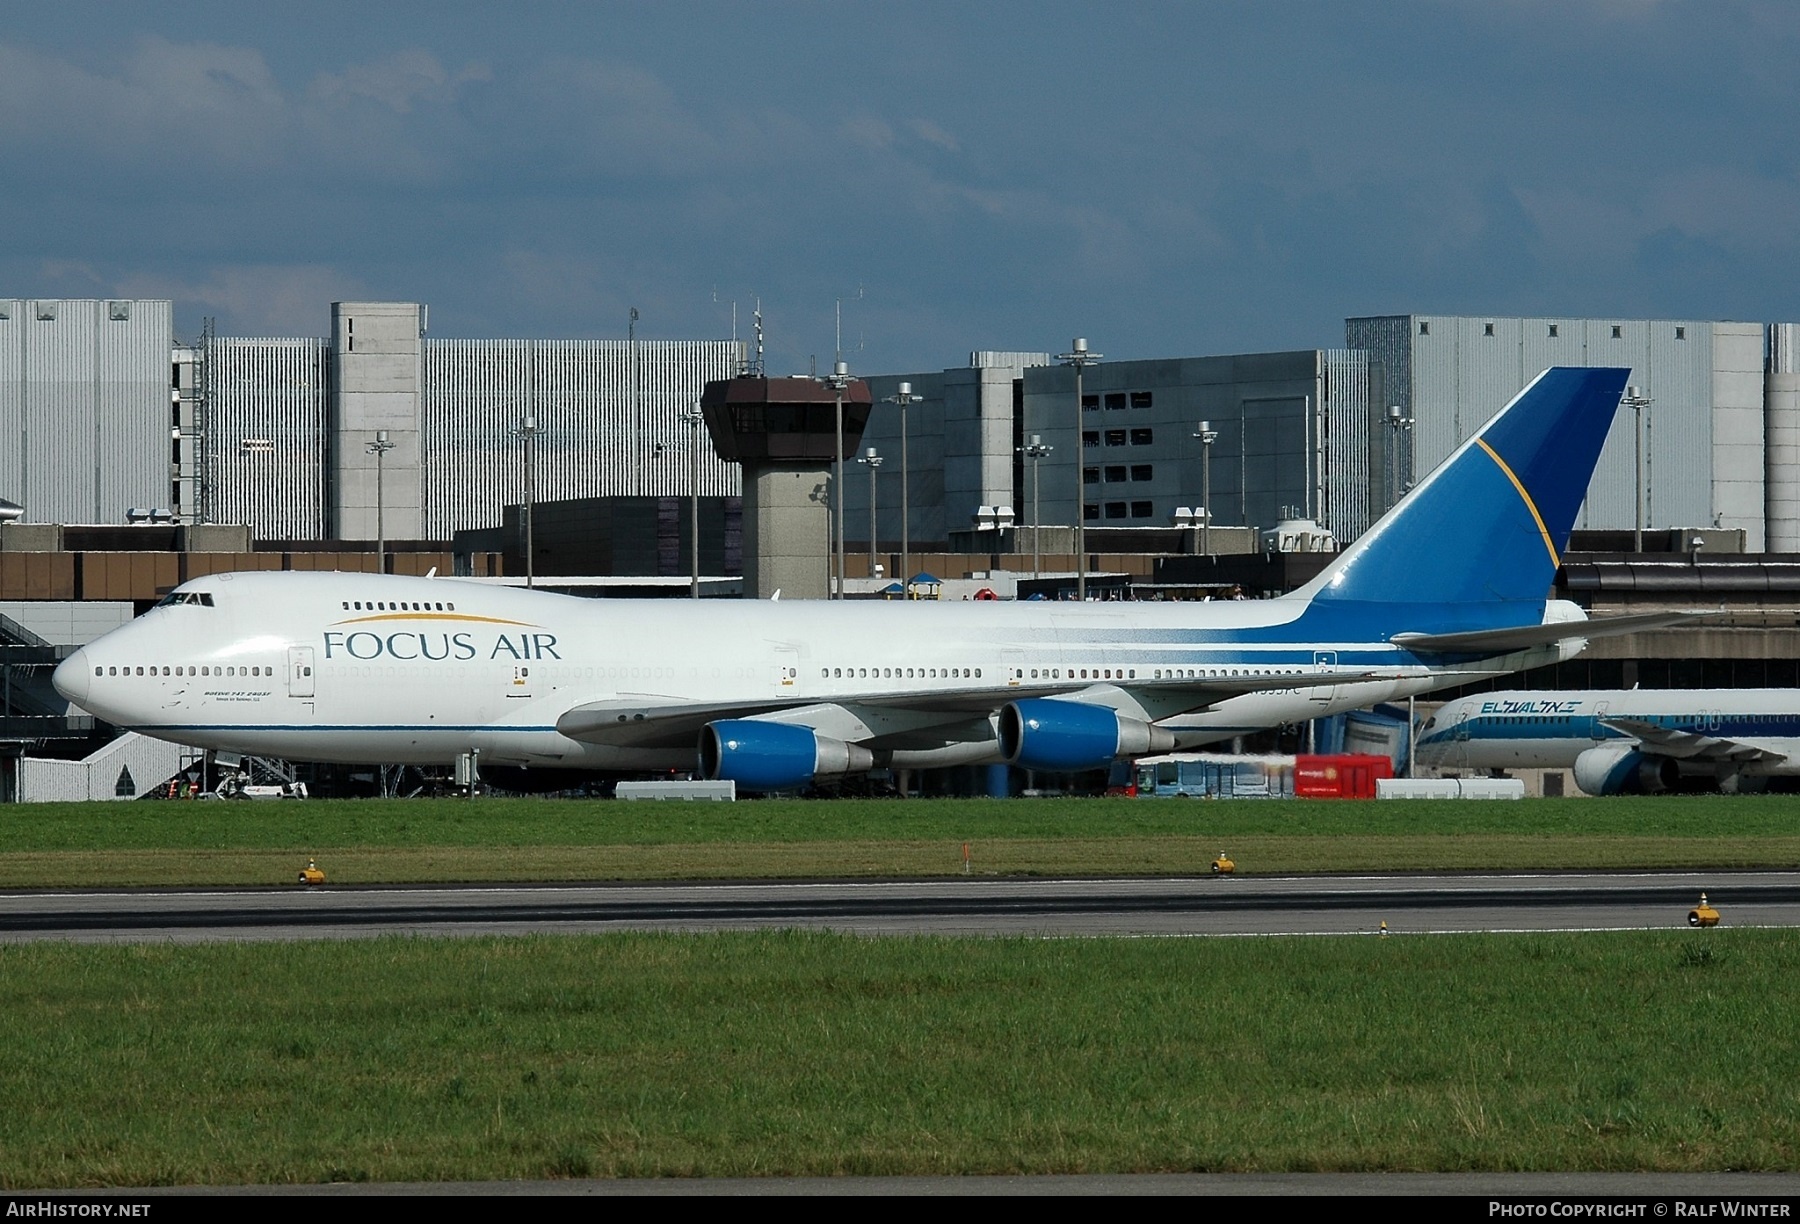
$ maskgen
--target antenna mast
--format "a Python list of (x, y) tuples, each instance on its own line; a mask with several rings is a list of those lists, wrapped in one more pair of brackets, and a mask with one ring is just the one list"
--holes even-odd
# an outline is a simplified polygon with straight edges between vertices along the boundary
[(755, 355), (754, 360), (748, 372), (751, 377), (764, 377), (764, 334), (762, 313), (760, 307), (760, 298), (757, 298), (753, 314), (755, 338)]

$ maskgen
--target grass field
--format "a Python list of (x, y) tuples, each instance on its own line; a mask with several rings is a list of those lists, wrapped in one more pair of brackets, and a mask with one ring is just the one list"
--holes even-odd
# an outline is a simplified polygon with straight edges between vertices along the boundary
[[(1059, 1171), (1399, 1169), (1794, 1169), (1800, 1166), (1800, 1043), (1794, 1040), (1800, 935), (1735, 930), (1636, 934), (1224, 940), (871, 940), (803, 933), (130, 946), (0, 945), (0, 1187), (623, 1176)], [(1195, 873), (1223, 848), (1248, 872), (1521, 867), (1793, 866), (1800, 862), (1800, 799), (1745, 797), (1501, 803), (1221, 803), (1129, 800), (760, 802), (713, 806), (509, 800), (475, 802), (135, 803), (0, 807), (0, 886), (286, 882), (315, 853), (336, 881), (953, 875), (967, 841), (977, 873)]]
[(1793, 1169), (1800, 1166), (1799, 937), (1746, 930), (1638, 934), (1238, 940), (868, 940), (814, 933), (132, 947), (0, 945), (0, 1183), (6, 1187), (614, 1176), (1201, 1170)]
[(1800, 796), (1711, 796), (1487, 802), (1223, 802), (1125, 799), (760, 801), (723, 805), (513, 799), (235, 803), (137, 802), (0, 806), (0, 887), (288, 883), (307, 857), (316, 855), (335, 883), (694, 878), (900, 877), (959, 873), (964, 842), (976, 873), (1043, 875), (1204, 873), (1217, 852), (1227, 850), (1245, 873), (1581, 868), (1800, 867)]

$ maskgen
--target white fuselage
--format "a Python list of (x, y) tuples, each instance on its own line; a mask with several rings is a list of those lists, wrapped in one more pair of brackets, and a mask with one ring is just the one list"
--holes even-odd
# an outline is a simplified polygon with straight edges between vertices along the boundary
[[(1614, 723), (1644, 724), (1647, 733), (1686, 734), (1760, 749), (1761, 759), (1732, 761), (1723, 753), (1718, 761), (1747, 776), (1776, 776), (1800, 773), (1800, 691), (1789, 689), (1712, 690), (1511, 691), (1482, 694), (1447, 702), (1419, 729), (1416, 746), (1418, 764), (1434, 768), (1572, 768), (1582, 754), (1596, 748), (1638, 745), (1654, 756), (1660, 748)], [(1671, 747), (1667, 755), (1683, 755)]]
[[(1049, 691), (1169, 727), (1183, 748), (1463, 682), (1471, 668), (1501, 672), (1564, 657), (1568, 648), (1540, 647), (1441, 675), (1387, 642), (1299, 642), (1290, 628), (1308, 605), (1290, 599), (1213, 603), (865, 603), (589, 600), (451, 580), (326, 573), (246, 573), (195, 580), (144, 616), (79, 651), (58, 672), (58, 686), (82, 707), (117, 725), (198, 748), (323, 762), (446, 765), (471, 749), (492, 763), (626, 770), (692, 767), (693, 744), (608, 743), (559, 733), (558, 719), (578, 706), (631, 701), (732, 711), (768, 702), (760, 718), (802, 724), (844, 741), (888, 737), (892, 765), (930, 765), (998, 760), (992, 713), (1018, 690)], [(1205, 701), (1145, 697), (1170, 679), (1227, 679), (1298, 671), (1312, 684)], [(934, 709), (935, 694), (959, 694), (955, 708)], [(989, 689), (992, 708), (974, 709)]]

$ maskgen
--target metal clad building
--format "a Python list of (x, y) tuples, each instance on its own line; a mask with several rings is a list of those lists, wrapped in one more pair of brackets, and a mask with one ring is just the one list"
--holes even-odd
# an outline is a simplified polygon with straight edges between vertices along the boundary
[(222, 338), (213, 341), (209, 358), (212, 385), (205, 459), (210, 469), (214, 521), (247, 524), (257, 540), (312, 540), (324, 536), (328, 463), (329, 347), (322, 338), (256, 339)]
[[(184, 479), (180, 509), (189, 519), (247, 523), (256, 539), (374, 538), (372, 459), (365, 444), (382, 425), (400, 445), (385, 459), (385, 534), (449, 540), (456, 530), (499, 525), (503, 506), (523, 499), (524, 459), (520, 427), (527, 415), (535, 419), (536, 497), (546, 501), (613, 495), (688, 495), (692, 481), (694, 433), (680, 418), (708, 382), (736, 374), (743, 352), (737, 341), (471, 340), (425, 338), (416, 364), (368, 353), (373, 324), (412, 304), (337, 303), (333, 338), (214, 338), (176, 358), (207, 384), (186, 396), (182, 427), (186, 469), (204, 471), (206, 480)], [(739, 494), (739, 469), (721, 460), (701, 437), (701, 493), (710, 497)], [(419, 420), (419, 492), (410, 492), (402, 417)], [(361, 379), (354, 397), (341, 384), (351, 361), (381, 361), (378, 380)], [(168, 352), (164, 349), (162, 379), (168, 382)]]
[[(1749, 548), (1762, 548), (1765, 457), (1762, 444), (1761, 325), (1705, 322), (1405, 315), (1347, 319), (1346, 343), (1371, 354), (1371, 390), (1414, 421), (1409, 445), (1401, 447), (1408, 478), (1433, 468), (1542, 370), (1553, 365), (1629, 367), (1630, 380), (1651, 403), (1642, 410), (1643, 525), (1646, 529), (1716, 525), (1746, 530)], [(1616, 418), (1577, 527), (1618, 530), (1634, 527), (1635, 413), (1622, 410)]]
[(1765, 497), (1768, 530), (1767, 551), (1787, 553), (1800, 552), (1800, 324), (1787, 323), (1770, 326), (1765, 395), (1767, 478)]
[(425, 535), (446, 540), (457, 530), (499, 524), (502, 506), (523, 501), (524, 460), (520, 426), (526, 416), (535, 418), (535, 497), (543, 502), (616, 495), (687, 496), (692, 482), (692, 446), (701, 444), (701, 495), (730, 497), (740, 492), (739, 468), (718, 458), (707, 439), (697, 437), (680, 415), (699, 398), (706, 383), (736, 374), (743, 350), (734, 341), (464, 340), (426, 340), (424, 363)]
[(167, 507), (170, 482), (170, 386), (171, 304), (165, 300), (0, 300), (0, 495), (25, 506), (25, 522), (120, 522), (132, 508)]
[(1381, 420), (1376, 415), (1381, 409), (1368, 398), (1368, 354), (1348, 349), (1321, 350), (1322, 380), (1315, 460), (1322, 483), (1323, 522), (1345, 543), (1359, 535), (1388, 509), (1389, 501), (1384, 497), (1387, 444)]

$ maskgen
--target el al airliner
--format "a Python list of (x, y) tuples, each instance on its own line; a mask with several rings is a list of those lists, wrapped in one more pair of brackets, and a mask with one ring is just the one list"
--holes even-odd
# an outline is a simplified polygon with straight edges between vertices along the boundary
[(1548, 369), (1307, 586), (1271, 601), (1134, 603), (851, 603), (590, 600), (441, 579), (290, 572), (224, 574), (187, 582), (145, 615), (74, 653), (54, 676), (64, 697), (115, 725), (198, 748), (310, 761), (447, 765), (473, 749), (483, 764), (613, 771), (695, 769), (752, 790), (782, 790), (859, 770), (1005, 762), (1042, 770), (1086, 770), (1122, 757), (1169, 751), (1572, 657), (1590, 636), (1675, 619), (1632, 616), (1601, 625), (1547, 594), (1628, 375), (1624, 369)]
[(1528, 767), (1572, 769), (1577, 786), (1587, 794), (1656, 793), (1698, 785), (1730, 792), (1764, 789), (1772, 779), (1800, 777), (1800, 691), (1790, 689), (1493, 692), (1445, 703), (1421, 728), (1415, 748), (1420, 766), (1485, 769)]

